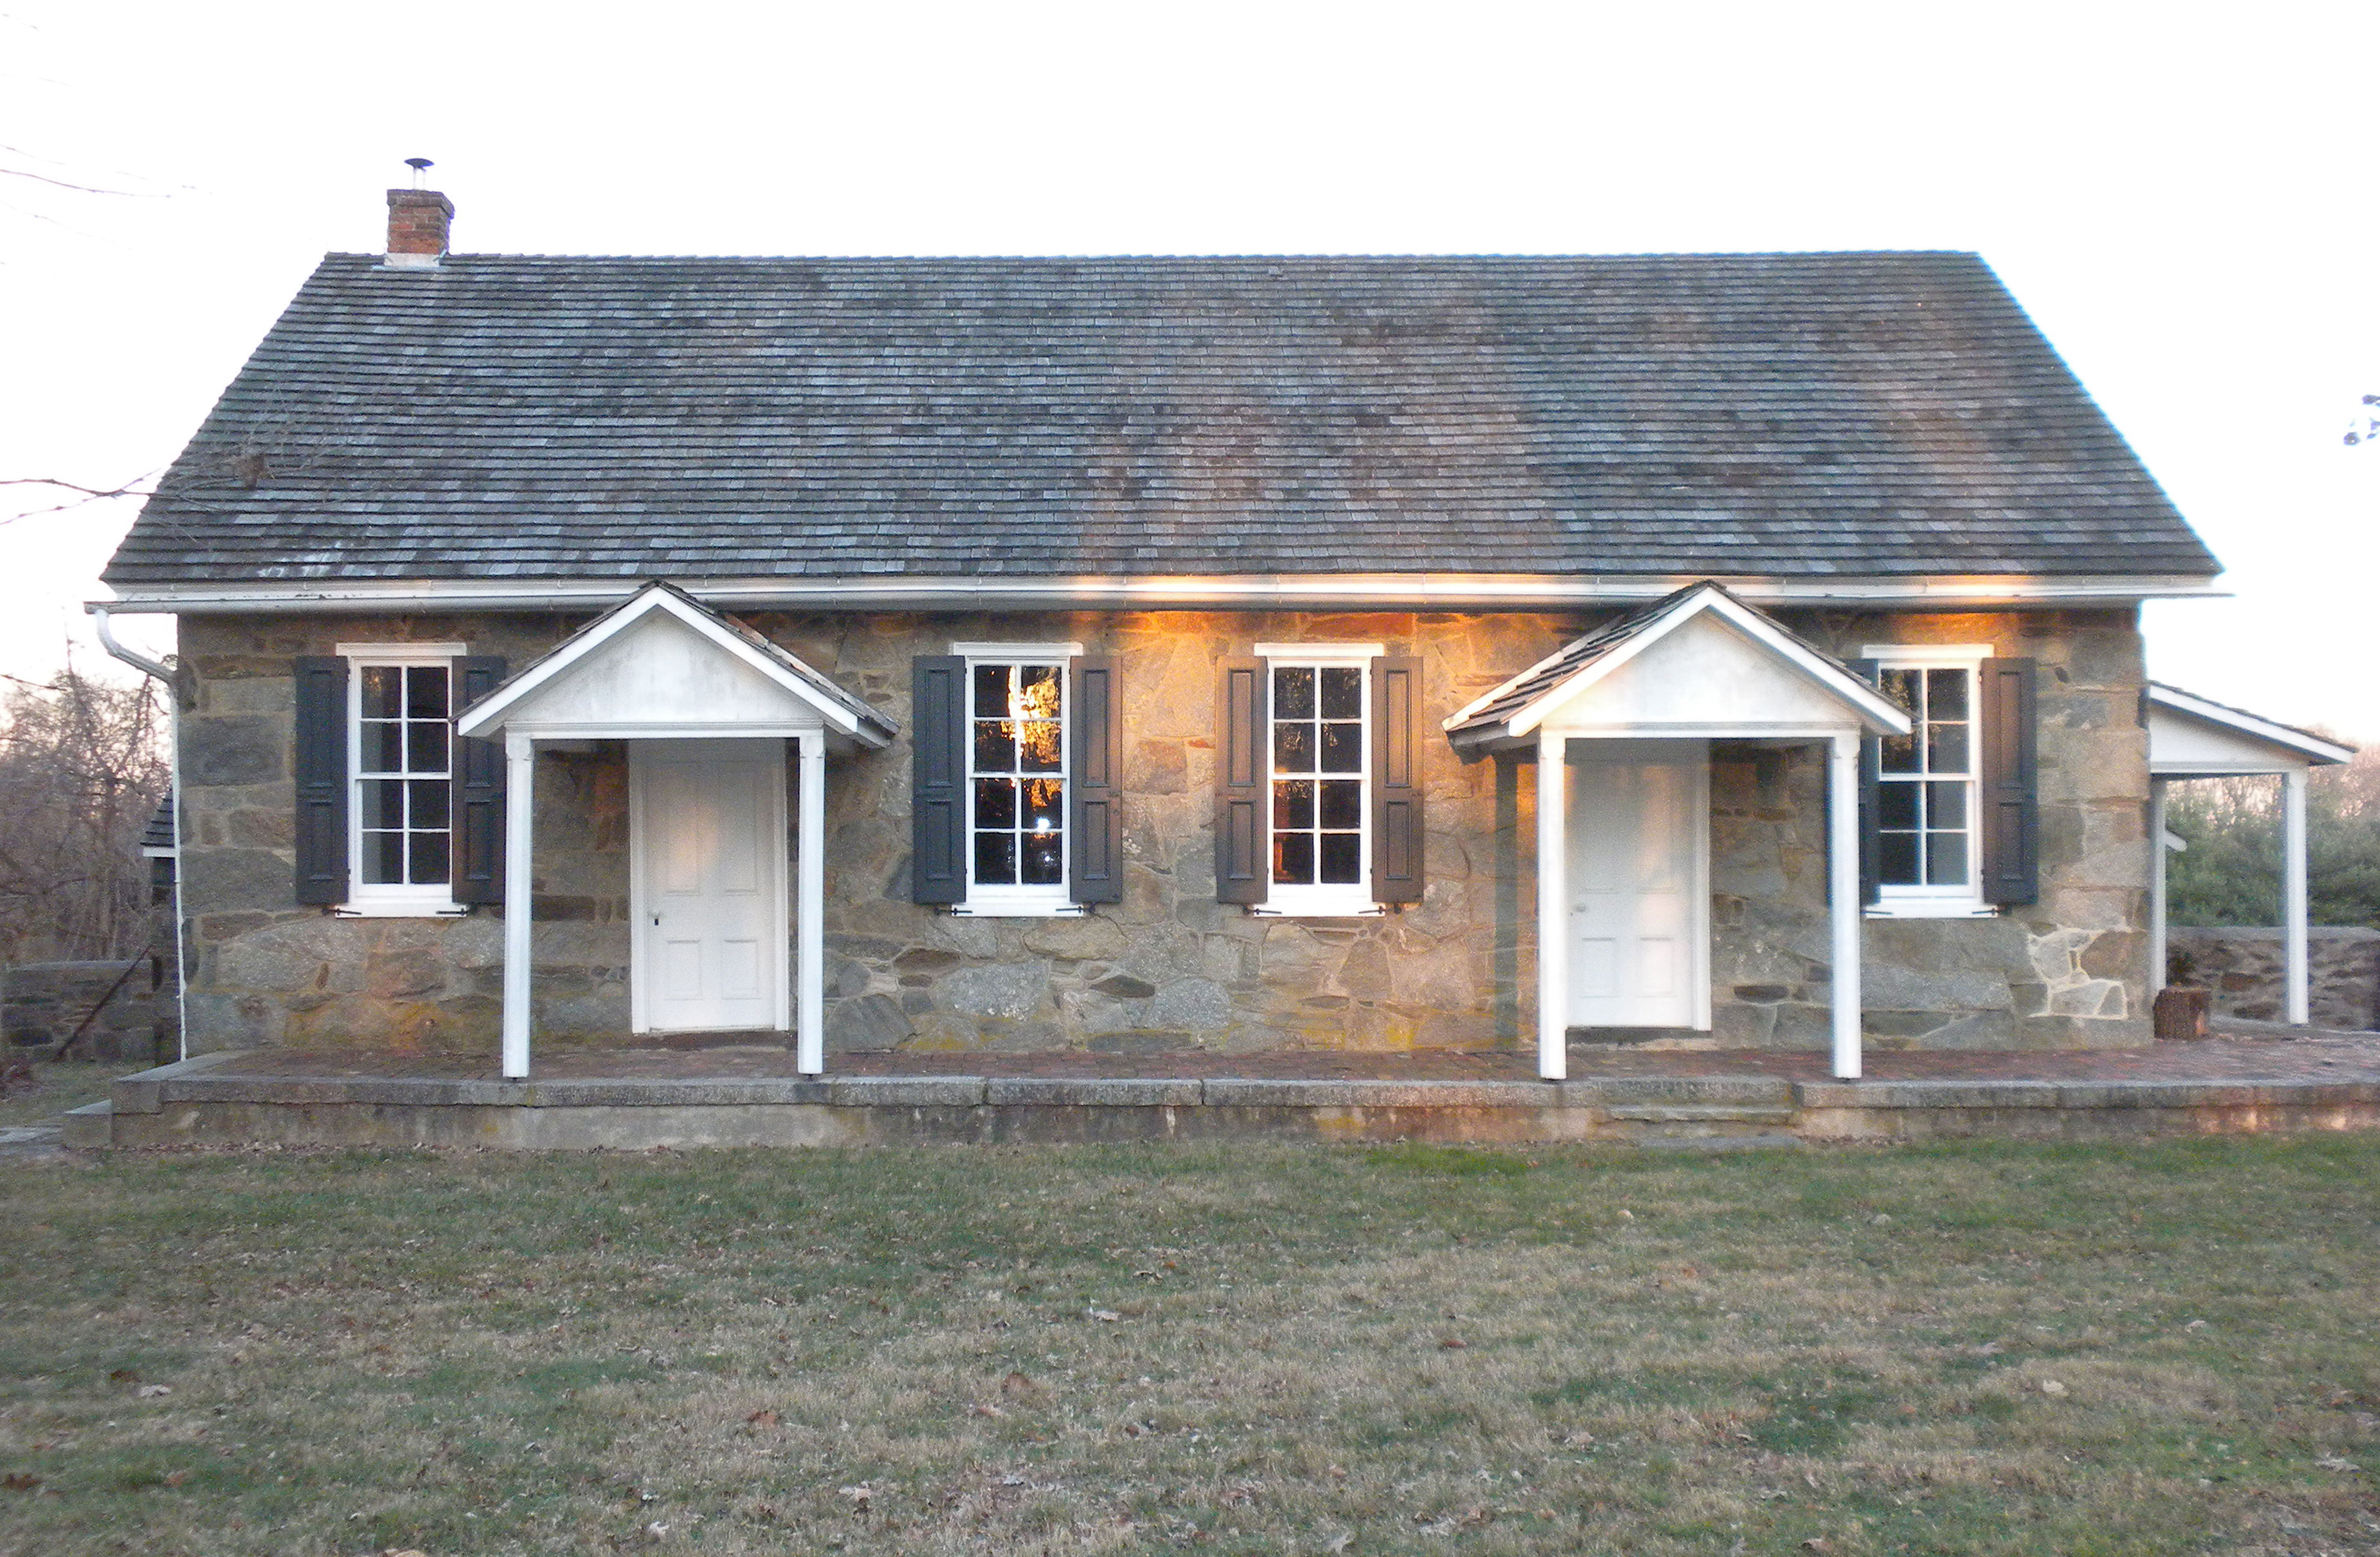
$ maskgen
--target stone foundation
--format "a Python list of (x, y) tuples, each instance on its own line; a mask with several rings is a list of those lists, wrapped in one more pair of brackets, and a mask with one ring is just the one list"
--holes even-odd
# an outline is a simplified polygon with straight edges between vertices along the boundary
[[(1427, 882), (1423, 902), (1372, 919), (1264, 917), (1213, 901), (1214, 665), (1258, 641), (1368, 641), (1422, 659), (1430, 725), (1613, 613), (1365, 614), (1144, 612), (916, 616), (755, 613), (747, 621), (907, 727), (911, 658), (965, 640), (1075, 641), (1118, 660), (1124, 694), (1125, 900), (1077, 918), (957, 918), (908, 901), (908, 742), (829, 764), (826, 946), (828, 1050), (1023, 1050), (1529, 1048), (1535, 1044), (1534, 779), (1515, 757), (1463, 760), (1435, 734), (1425, 745)], [(291, 658), (349, 642), (461, 640), (521, 668), (587, 618), (187, 618), (182, 624), (184, 849), (191, 1052), (252, 1045), (487, 1051), (497, 1043), (502, 911), (445, 920), (346, 919), (292, 903)], [(2145, 738), (2136, 720), (2140, 646), (2129, 610), (1971, 615), (1789, 614), (1788, 624), (1847, 656), (1867, 642), (1985, 642), (2041, 659), (2042, 900), (1998, 918), (1867, 923), (1868, 1032), (1880, 1046), (2067, 1048), (2145, 1043)], [(1686, 1041), (1737, 1048), (1825, 1048), (1831, 978), (1826, 925), (1824, 783), (1814, 752), (1719, 744), (1713, 753), (1714, 1032)], [(540, 1045), (615, 1042), (629, 1031), (625, 747), (599, 742), (538, 761), (535, 1024)]]

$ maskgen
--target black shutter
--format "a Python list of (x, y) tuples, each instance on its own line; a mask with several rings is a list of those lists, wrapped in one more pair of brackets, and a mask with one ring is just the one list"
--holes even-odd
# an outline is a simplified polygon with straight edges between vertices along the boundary
[[(506, 758), (503, 741), (460, 737), (455, 737), (455, 829), (451, 889), (454, 901), (464, 904), (498, 904), (504, 902)], [(455, 662), (454, 706), (457, 717), (472, 704), (489, 694), (505, 678), (506, 660), (500, 657), (465, 657)]]
[(1115, 664), (1108, 658), (1076, 658), (1070, 661), (1071, 762), (1067, 795), (1070, 898), (1077, 904), (1122, 902), (1123, 859), (1121, 783), (1123, 748), (1121, 709)]
[[(1864, 731), (1860, 742), (1857, 813), (1861, 905), (1871, 906), (1880, 901), (1881, 854), (1879, 827), (1880, 737)], [(1865, 658), (1848, 661), (1851, 668), (1873, 687), (1880, 688), (1880, 671), (1877, 660)]]
[(961, 657), (917, 657), (913, 662), (913, 831), (912, 899), (920, 904), (951, 905), (964, 901), (967, 894), (965, 778), (967, 770), (967, 663)]
[(2036, 667), (2034, 658), (1994, 658), (1981, 664), (1980, 735), (1981, 887), (1985, 901), (2000, 906), (2032, 904), (2038, 896), (2038, 842)]
[(1371, 660), (1373, 745), (1373, 825), (1372, 892), (1378, 903), (1411, 903), (1422, 900), (1424, 887), (1424, 815), (1419, 730), (1421, 662), (1415, 658), (1386, 657)]
[(305, 904), (341, 904), (349, 897), (349, 866), (347, 853), (348, 664), (343, 657), (305, 656), (294, 660), (295, 738), (293, 770), (295, 784), (296, 901)]
[(1221, 661), (1217, 718), (1216, 871), (1218, 901), (1256, 905), (1268, 900), (1269, 872), (1269, 799), (1268, 791), (1269, 669), (1262, 659), (1232, 658)]

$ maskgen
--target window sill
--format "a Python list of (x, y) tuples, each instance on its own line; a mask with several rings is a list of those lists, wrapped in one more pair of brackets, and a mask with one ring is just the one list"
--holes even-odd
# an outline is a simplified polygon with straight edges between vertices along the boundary
[(1384, 917), (1387, 911), (1383, 905), (1371, 901), (1350, 900), (1343, 902), (1321, 902), (1310, 904), (1281, 904), (1263, 903), (1247, 905), (1248, 914), (1264, 917), (1320, 918)]
[(1995, 905), (1982, 903), (1973, 899), (1911, 899), (1899, 900), (1888, 899), (1864, 907), (1864, 917), (1870, 919), (1903, 919), (1995, 918), (2000, 915)]
[(1065, 902), (1033, 903), (1029, 902), (970, 902), (951, 905), (948, 911), (954, 916), (978, 917), (1044, 917), (1082, 916), (1089, 911), (1086, 905)]
[(471, 905), (457, 904), (450, 900), (360, 900), (334, 906), (331, 911), (334, 917), (353, 918), (456, 918), (468, 916), (472, 911)]

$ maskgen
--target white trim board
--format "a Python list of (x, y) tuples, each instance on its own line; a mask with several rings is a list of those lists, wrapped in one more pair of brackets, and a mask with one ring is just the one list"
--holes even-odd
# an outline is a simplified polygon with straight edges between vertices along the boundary
[[(1701, 575), (1514, 575), (1429, 573), (1164, 576), (1130, 575), (983, 579), (929, 577), (888, 579), (882, 575), (703, 578), (681, 585), (704, 603), (722, 608), (846, 610), (1022, 610), (1079, 606), (1140, 609), (1232, 607), (1555, 610), (1651, 603), (1703, 580)], [(608, 609), (633, 596), (644, 581), (559, 577), (550, 580), (363, 580), (179, 585), (131, 589), (114, 600), (86, 602), (86, 609), (134, 613), (509, 610), (573, 612)], [(2071, 578), (2026, 575), (1947, 575), (1921, 578), (1727, 576), (1719, 580), (1746, 600), (1783, 605), (2044, 607), (2230, 596), (2202, 576), (2148, 574)]]

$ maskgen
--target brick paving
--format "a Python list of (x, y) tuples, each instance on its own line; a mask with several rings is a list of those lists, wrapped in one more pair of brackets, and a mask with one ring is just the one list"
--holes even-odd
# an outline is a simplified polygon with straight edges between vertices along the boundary
[[(1867, 1052), (1864, 1074), (1875, 1080), (2335, 1081), (2380, 1079), (2380, 1032), (2262, 1032), (2218, 1023), (2216, 1036), (2203, 1042), (2120, 1050)], [(1535, 1078), (1534, 1052), (1418, 1051), (1396, 1053), (1314, 1050), (1009, 1053), (980, 1051), (842, 1055), (831, 1058), (830, 1076), (961, 1076), (1092, 1079), (1246, 1078), (1267, 1080), (1500, 1080)], [(779, 1045), (680, 1042), (664, 1046), (558, 1046), (535, 1055), (532, 1075), (542, 1080), (771, 1077), (795, 1074), (794, 1055)], [(1573, 1079), (1762, 1075), (1810, 1082), (1829, 1079), (1828, 1056), (1821, 1052), (1576, 1047), (1569, 1057)], [(495, 1079), (496, 1056), (264, 1049), (222, 1066), (212, 1075)]]

